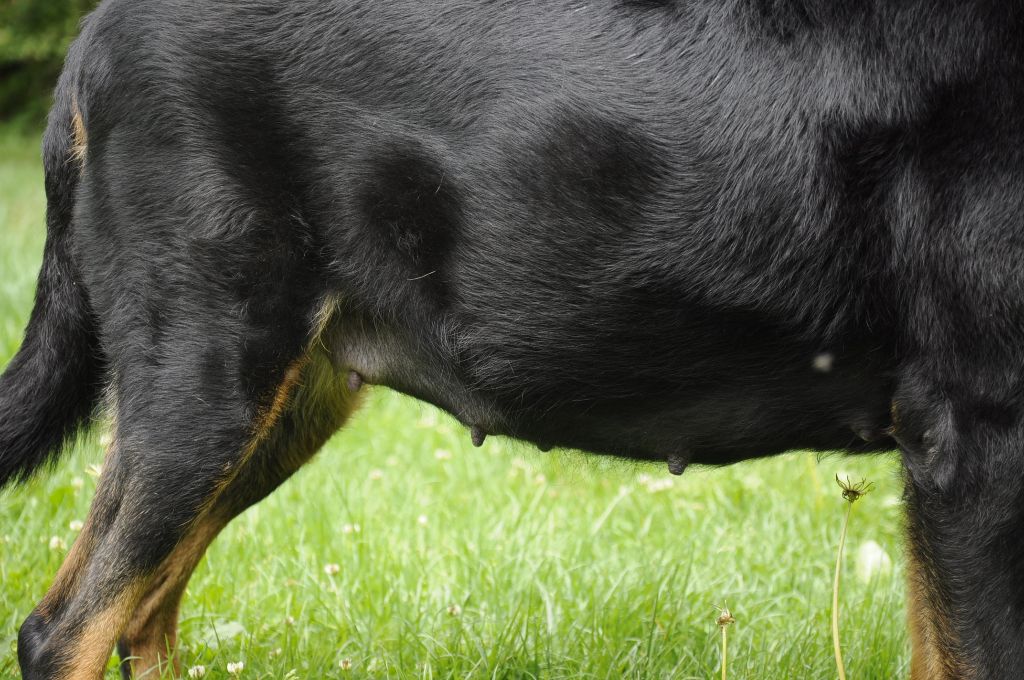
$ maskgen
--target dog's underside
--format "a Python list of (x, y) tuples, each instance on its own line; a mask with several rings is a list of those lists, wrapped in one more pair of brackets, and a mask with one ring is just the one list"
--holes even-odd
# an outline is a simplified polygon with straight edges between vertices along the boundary
[(115, 429), (90, 517), (51, 588), (20, 630), (19, 658), (25, 678), (99, 678), (116, 642), (126, 676), (172, 663), (179, 601), (192, 570), (221, 528), (307, 461), (355, 408), (360, 382), (385, 385), (438, 405), (475, 432), (670, 464), (721, 464), (797, 448), (865, 452), (900, 448), (905, 466), (914, 678), (1006, 678), (1024, 666), (1024, 268), (1024, 7), (1018, 0), (836, 3), (832, 0), (434, 2), (113, 0), (88, 17), (66, 63), (44, 141), (48, 235), (36, 302), (23, 345), (0, 380), (0, 482), (25, 479), (103, 405)]

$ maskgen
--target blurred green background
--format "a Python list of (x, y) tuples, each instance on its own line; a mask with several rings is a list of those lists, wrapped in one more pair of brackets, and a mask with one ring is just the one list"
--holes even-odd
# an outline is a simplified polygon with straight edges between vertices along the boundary
[(67, 48), (76, 32), (80, 18), (97, 4), (97, 0), (0, 0), (0, 121), (28, 128), (41, 126), (48, 106), (49, 98)]

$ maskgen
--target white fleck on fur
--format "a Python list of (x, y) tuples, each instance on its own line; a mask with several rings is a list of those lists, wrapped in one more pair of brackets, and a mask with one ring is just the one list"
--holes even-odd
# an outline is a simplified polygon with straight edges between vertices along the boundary
[(834, 360), (834, 356), (830, 353), (819, 353), (814, 357), (813, 364), (813, 369), (824, 374), (832, 371)]

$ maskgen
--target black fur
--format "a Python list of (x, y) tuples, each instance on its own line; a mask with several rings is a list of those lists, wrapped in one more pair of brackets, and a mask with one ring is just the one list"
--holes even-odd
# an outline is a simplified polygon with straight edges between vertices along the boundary
[[(810, 0), (519, 2), (438, 2), (110, 0), (89, 18), (69, 58), (47, 136), (49, 238), (36, 306), (24, 346), (0, 381), (0, 483), (29, 474), (81, 423), (108, 381), (120, 434), (110, 485), (153, 512), (128, 537), (99, 592), (158, 565), (234, 465), (289, 366), (303, 355), (325, 301), (340, 301), (324, 340), (345, 370), (437, 404), (480, 432), (640, 459), (718, 464), (800, 448), (862, 452), (901, 446), (907, 471), (912, 545), (942, 627), (939, 651), (978, 678), (1002, 678), (1024, 663), (1024, 584), (1017, 557), (1024, 540), (1024, 277), (1021, 273), (1024, 202), (1024, 6), (1016, 0), (857, 2)], [(80, 106), (90, 141), (81, 173), (66, 160), (72, 100)], [(60, 647), (36, 619), (33, 645)]]

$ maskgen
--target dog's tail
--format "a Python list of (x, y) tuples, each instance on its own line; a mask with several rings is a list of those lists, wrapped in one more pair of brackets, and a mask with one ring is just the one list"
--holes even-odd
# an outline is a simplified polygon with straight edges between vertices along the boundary
[(55, 103), (50, 115), (43, 148), (47, 203), (47, 233), (42, 266), (38, 278), (34, 305), (21, 347), (0, 378), (0, 490), (11, 481), (23, 481), (45, 464), (55, 460), (65, 444), (89, 418), (100, 393), (103, 370), (98, 345), (97, 332), (89, 302), (72, 259), (71, 236), (73, 205), (85, 151), (85, 128), (73, 92), (70, 62), (57, 89)]

